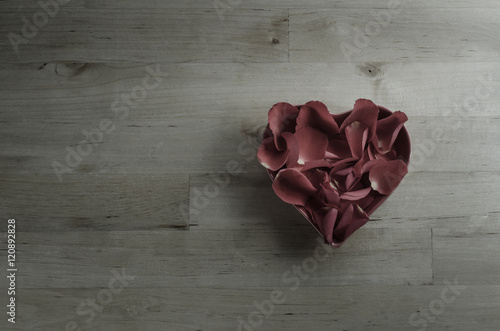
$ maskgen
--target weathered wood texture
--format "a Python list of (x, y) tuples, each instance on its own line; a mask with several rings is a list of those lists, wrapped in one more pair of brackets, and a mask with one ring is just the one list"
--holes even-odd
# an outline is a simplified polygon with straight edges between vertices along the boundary
[[(322, 0), (236, 1), (117, 1), (75, 0), (49, 8), (54, 15), (44, 14), (39, 1), (0, 1), (0, 216), (2, 222), (0, 265), (7, 265), (5, 221), (11, 217), (17, 220), (17, 324), (0, 319), (0, 330), (288, 330), (499, 330), (500, 290), (500, 207), (498, 200), (500, 181), (500, 93), (500, 7), (497, 0), (465, 1), (326, 1)], [(407, 112), (413, 153), (410, 172), (396, 191), (372, 216), (372, 221), (350, 237), (341, 249), (327, 250), (316, 233), (292, 207), (280, 201), (271, 190), (269, 178), (254, 156), (271, 106), (280, 100), (298, 104), (321, 99), (335, 113), (351, 110), (354, 101), (362, 96), (388, 108)], [(1, 277), (0, 302), (7, 303), (7, 277)], [(34, 18), (40, 27), (29, 30)], [(235, 163), (242, 171), (232, 173)]]

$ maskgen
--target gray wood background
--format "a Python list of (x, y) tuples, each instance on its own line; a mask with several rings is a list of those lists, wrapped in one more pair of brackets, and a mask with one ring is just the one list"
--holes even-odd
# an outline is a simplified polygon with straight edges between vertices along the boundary
[[(16, 324), (7, 323), (8, 281), (1, 276), (1, 330), (477, 330), (500, 330), (500, 177), (498, 145), (500, 141), (500, 4), (497, 0), (459, 1), (334, 0), (220, 1), (45, 0), (37, 1), (0, 1), (0, 168), (1, 266), (7, 267), (7, 220), (15, 217), (17, 235)], [(350, 110), (356, 98), (368, 98), (385, 107), (406, 112), (414, 151), (410, 172), (395, 193), (341, 249), (327, 250), (312, 227), (291, 207), (274, 196), (267, 174), (254, 157), (270, 106), (281, 100), (296, 104), (320, 99), (335, 113)]]

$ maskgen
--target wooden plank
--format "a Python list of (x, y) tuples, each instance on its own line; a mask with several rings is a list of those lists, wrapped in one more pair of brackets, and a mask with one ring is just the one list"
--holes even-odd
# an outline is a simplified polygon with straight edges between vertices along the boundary
[(409, 10), (400, 5), (391, 13), (381, 18), (367, 10), (352, 9), (330, 10), (291, 9), (290, 14), (290, 62), (309, 62), (313, 61), (326, 62), (410, 62), (419, 61), (466, 62), (497, 61), (500, 48), (499, 35), (493, 32), (500, 29), (500, 8), (466, 10), (451, 8), (442, 9), (430, 8), (420, 8), (416, 10)]
[[(448, 279), (431, 286), (340, 286), (309, 287), (309, 280), (303, 280), (298, 289), (293, 290), (291, 285), (283, 284), (277, 287), (241, 288), (214, 288), (194, 287), (146, 288), (136, 289), (126, 287), (109, 299), (103, 293), (108, 288), (68, 289), (30, 289), (19, 293), (19, 307), (25, 313), (18, 316), (18, 325), (25, 329), (45, 331), (52, 330), (63, 330), (66, 325), (76, 325), (83, 330), (163, 330), (167, 329), (187, 331), (198, 330), (245, 330), (243, 322), (249, 322), (249, 316), (255, 319), (254, 329), (273, 330), (305, 330), (313, 326), (318, 330), (334, 329), (343, 330), (386, 330), (390, 329), (411, 330), (422, 328), (435, 331), (447, 329), (466, 331), (473, 329), (494, 330), (500, 326), (495, 314), (500, 308), (500, 287), (469, 285), (464, 289), (462, 284), (454, 288), (455, 293), (451, 291), (445, 281), (453, 283), (455, 279)], [(273, 290), (280, 294), (278, 304), (273, 304), (270, 300)], [(89, 298), (95, 300), (98, 311), (86, 303)], [(260, 313), (255, 303), (263, 305), (267, 316)], [(447, 304), (441, 299), (444, 290)]]
[(500, 262), (498, 258), (500, 251), (499, 245), (500, 241), (500, 221), (498, 216), (495, 222), (495, 218), (491, 218), (486, 222), (480, 224), (476, 223), (467, 227), (463, 227), (441, 228), (433, 230), (433, 267), (436, 277), (450, 277), (455, 274), (460, 275), (461, 280), (470, 284), (500, 284)]
[[(219, 4), (214, 1), (194, 0), (172, 0), (167, 2), (159, 0), (149, 0), (144, 2), (142, 6), (131, 0), (109, 0), (104, 2), (96, 0), (85, 0), (85, 6), (89, 8), (123, 8), (140, 9), (144, 6), (161, 10), (176, 8), (219, 8), (228, 12), (244, 8), (258, 9), (291, 8), (301, 8), (305, 9), (322, 8), (339, 8), (370, 9), (374, 8), (381, 9), (387, 9), (390, 1), (386, 0), (372, 0), (368, 2), (361, 0), (340, 0), (336, 1), (312, 0), (306, 2), (299, 0), (279, 0), (270, 2), (262, 0), (244, 1), (233, 1), (221, 0)], [(430, 2), (423, 0), (413, 0), (409, 1), (400, 1), (408, 8), (420, 8), (423, 6), (427, 8), (449, 8), (451, 5), (454, 8), (498, 8), (498, 3), (493, 0), (482, 0), (476, 3), (472, 6), (467, 0), (448, 0), (437, 2)]]
[[(190, 231), (73, 231), (31, 232), (27, 229), (19, 231), (19, 283), (24, 288), (70, 288), (107, 286), (112, 268), (124, 268), (135, 280), (131, 287), (168, 287), (199, 286), (239, 288), (243, 286), (280, 286), (284, 274), (295, 265), (306, 270), (315, 269), (309, 280), (309, 286), (377, 284), (428, 284), (432, 282), (431, 259), (431, 232), (426, 229), (376, 229), (359, 231), (340, 250), (329, 249), (313, 231), (307, 232), (303, 229), (277, 230), (270, 225), (269, 230), (198, 230), (192, 226)], [(24, 229), (23, 220), (18, 219), (20, 229)]]
[[(0, 173), (53, 175), (56, 180), (54, 161), (71, 169), (64, 177), (108, 164), (110, 173), (140, 173), (144, 174), (224, 172), (229, 161), (236, 161), (245, 166), (245, 171), (263, 171), (253, 156), (260, 141), (259, 135), (266, 123), (268, 109), (277, 101), (287, 101), (298, 104), (314, 99), (323, 100), (333, 112), (348, 111), (357, 97), (367, 97), (394, 110), (401, 109), (410, 116), (407, 126), (413, 141), (413, 158), (411, 171), (498, 171), (499, 154), (493, 153), (500, 134), (500, 121), (496, 104), (500, 103), (500, 94), (492, 92), (487, 100), (479, 101), (473, 108), (465, 109), (463, 104), (476, 94), (476, 89), (483, 86), (480, 80), (492, 67), (491, 63), (476, 65), (464, 65), (461, 74), (453, 73), (454, 66), (437, 64), (380, 66), (382, 83), (352, 68), (343, 68), (339, 64), (313, 65), (289, 64), (275, 66), (269, 64), (247, 65), (168, 65), (124, 66), (91, 65), (75, 76), (63, 78), (55, 73), (57, 65), (35, 66), (7, 66), (0, 74), (0, 148), (1, 152)], [(159, 84), (129, 106), (122, 100), (144, 86), (144, 79), (151, 78), (148, 68), (161, 80)], [(442, 81), (452, 84), (453, 79), (460, 82), (447, 98), (429, 98), (424, 96), (441, 88)], [(79, 147), (92, 152), (73, 165), (65, 159)], [(500, 91), (500, 66), (491, 76), (491, 89)], [(303, 87), (293, 76), (298, 75), (312, 81), (318, 70), (321, 74), (311, 86)], [(263, 82), (271, 75), (283, 77), (285, 83), (277, 81), (271, 90)], [(336, 69), (348, 77), (346, 81), (334, 80)], [(102, 121), (110, 121), (114, 130), (101, 130)], [(411, 77), (412, 84), (403, 84), (402, 76)], [(97, 133), (87, 140), (84, 131)], [(468, 157), (463, 157), (463, 150), (471, 151)], [(342, 97), (331, 90), (347, 94)]]
[[(468, 220), (475, 221), (477, 215), (486, 215), (500, 212), (495, 192), (500, 184), (500, 174), (489, 172), (414, 172), (407, 175), (394, 193), (372, 216), (373, 221), (386, 221), (373, 227), (393, 228), (394, 227), (427, 228), (441, 224), (452, 227), (456, 219), (461, 226)], [(193, 224), (198, 224), (198, 228), (209, 229), (225, 229), (230, 228), (251, 230), (271, 227), (279, 229), (310, 227), (304, 218), (291, 206), (283, 202), (275, 196), (271, 186), (271, 182), (266, 173), (262, 172), (253, 174), (242, 174), (238, 176), (218, 176), (208, 175), (192, 176), (191, 183), (190, 217)], [(240, 220), (235, 223), (234, 218)]]
[[(82, 70), (65, 68), (63, 64), (46, 63), (39, 61), (29, 65), (0, 65), (0, 93), (3, 106), (9, 106), (12, 116), (26, 116), (21, 111), (33, 111), (32, 107), (44, 105), (50, 100), (49, 114), (77, 105), (86, 110), (96, 108), (96, 102), (106, 102), (106, 111), (110, 108), (110, 104), (123, 93), (130, 93), (133, 88), (143, 84), (143, 79), (150, 75), (147, 68), (161, 79), (161, 84), (148, 93), (148, 97), (140, 103), (142, 110), (153, 106), (173, 116), (215, 114), (232, 116), (266, 112), (276, 102), (285, 101), (298, 105), (311, 100), (322, 100), (335, 113), (349, 111), (357, 98), (368, 98), (390, 109), (402, 109), (412, 116), (498, 116), (497, 105), (500, 101), (500, 62), (462, 63), (458, 71), (456, 63), (413, 63), (403, 64), (383, 62), (358, 64), (330, 63), (252, 64), (171, 64), (162, 62), (150, 65), (126, 64), (93, 64), (85, 66)], [(437, 91), (443, 90), (443, 86), (451, 87), (437, 97), (428, 97)], [(476, 103), (469, 104), (469, 99), (477, 99)], [(70, 76), (61, 76), (57, 71)]]
[(189, 217), (180, 213), (179, 205), (188, 203), (189, 195), (188, 174), (141, 175), (135, 174), (109, 175), (106, 163), (100, 168), (96, 168), (92, 165), (83, 165), (77, 173), (67, 177), (61, 183), (52, 175), (0, 175), (2, 189), (0, 203), (2, 219), (15, 218), (18, 222), (19, 231), (38, 231), (43, 232), (64, 231), (107, 231), (112, 229), (121, 231), (140, 230), (187, 229), (189, 225)]
[(94, 63), (103, 61), (110, 62), (212, 62), (288, 62), (288, 10), (254, 10), (244, 9), (232, 12), (224, 20), (220, 20), (215, 9), (196, 10), (171, 9), (164, 11), (143, 7), (139, 10), (103, 9), (92, 9), (60, 5), (57, 13), (48, 17), (40, 7), (32, 14), (41, 13), (46, 19), (40, 25), (39, 30), (36, 26), (23, 33), (23, 26), (28, 26), (23, 20), (23, 14), (27, 14), (29, 10), (19, 12), (17, 7), (8, 7), (0, 12), (0, 35), (4, 36), (0, 58), (0, 62), (19, 63), (63, 61), (70, 61)]

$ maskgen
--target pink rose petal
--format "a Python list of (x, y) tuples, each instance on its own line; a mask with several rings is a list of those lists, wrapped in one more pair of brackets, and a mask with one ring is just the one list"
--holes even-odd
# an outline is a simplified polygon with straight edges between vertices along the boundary
[(409, 119), (407, 117), (402, 111), (397, 111), (387, 117), (378, 121), (377, 124), (377, 128), (376, 132), (378, 143), (377, 147), (383, 154), (391, 150), (392, 146), (405, 122)]
[(274, 135), (279, 135), (281, 132), (290, 131), (286, 129), (294, 125), (299, 114), (299, 109), (291, 104), (282, 102), (276, 104), (269, 110), (268, 117), (268, 122), (271, 130)]
[(321, 188), (319, 190), (317, 194), (317, 196), (325, 202), (325, 204), (330, 205), (334, 205), (338, 207), (340, 206), (340, 197), (338, 191), (334, 189), (331, 185), (329, 181), (321, 184)]
[(394, 191), (401, 181), (403, 177), (407, 174), (407, 165), (401, 160), (392, 160), (394, 161), (383, 162), (376, 165), (370, 170), (369, 175), (369, 179), (371, 183), (371, 187), (376, 191), (384, 195), (388, 195)]
[(296, 139), (293, 134), (285, 132), (279, 140), (284, 142), (279, 145), (284, 145), (285, 149), (286, 150), (280, 151), (276, 148), (273, 137), (266, 138), (261, 145), (258, 150), (257, 155), (259, 162), (266, 168), (274, 171), (278, 170), (284, 166), (286, 162), (291, 162), (298, 160), (298, 143)]
[(277, 175), (272, 185), (275, 192), (283, 201), (294, 205), (305, 206), (307, 200), (317, 191), (304, 174), (297, 170), (293, 169), (283, 169)]
[(328, 168), (328, 169), (332, 167), (332, 165), (329, 161), (325, 160), (315, 160), (306, 162), (305, 163), (301, 168), (300, 170), (303, 172), (313, 169), (318, 168)]
[(313, 127), (327, 135), (328, 138), (330, 139), (340, 131), (337, 124), (330, 113), (327, 108), (323, 103), (316, 101), (312, 101), (307, 103), (301, 107), (300, 112), (297, 119), (297, 124), (296, 131), (306, 127)]
[(294, 135), (297, 139), (299, 146), (299, 158), (298, 163), (303, 165), (309, 161), (322, 160), (324, 157), (328, 143), (328, 139), (326, 135), (322, 132), (314, 128), (310, 127), (304, 127), (297, 130)]
[(333, 237), (334, 229), (336, 222), (338, 214), (338, 210), (334, 208), (332, 208), (323, 218), (321, 223), (322, 223), (321, 231), (324, 237), (326, 243), (331, 244), (333, 243)]
[(368, 127), (364, 124), (357, 121), (355, 121), (345, 128), (345, 132), (346, 136), (351, 152), (352, 156), (359, 159), (363, 156), (365, 147), (367, 142), (369, 131)]
[(376, 134), (376, 129), (379, 110), (378, 108), (372, 101), (364, 99), (358, 99), (355, 103), (352, 113), (345, 119), (340, 128), (341, 132), (345, 130), (347, 126), (351, 125), (354, 122), (359, 122), (365, 125), (369, 130), (367, 139), (369, 142), (373, 140)]
[(351, 191), (341, 194), (340, 197), (341, 199), (351, 201), (356, 201), (360, 200), (364, 198), (371, 192), (372, 188), (370, 187), (355, 191)]
[(352, 157), (351, 152), (351, 150), (347, 141), (338, 137), (329, 141), (326, 154), (325, 156), (328, 158), (332, 158), (343, 159)]
[(341, 218), (337, 224), (334, 230), (334, 241), (340, 243), (344, 241), (348, 237), (358, 229), (369, 221), (368, 215), (356, 204), (351, 203), (345, 210)]
[(260, 146), (257, 153), (257, 157), (260, 163), (266, 168), (275, 171), (279, 169), (285, 165), (289, 152), (287, 151), (277, 151), (274, 141), (274, 137), (269, 137), (264, 140)]
[(320, 189), (321, 185), (322, 184), (329, 181), (329, 177), (327, 172), (318, 169), (314, 170), (313, 170), (309, 173), (305, 173), (302, 171), (314, 187), (318, 190)]

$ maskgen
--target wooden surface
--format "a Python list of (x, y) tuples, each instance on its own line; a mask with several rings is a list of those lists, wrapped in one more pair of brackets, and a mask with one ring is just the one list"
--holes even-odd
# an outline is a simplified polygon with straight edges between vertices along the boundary
[[(466, 330), (500, 330), (500, 154), (497, 147), (500, 141), (500, 6), (497, 0), (463, 1), (369, 1), (280, 0), (276, 1), (118, 1), (74, 0), (60, 5), (44, 18), (38, 2), (9, 0), (0, 2), (0, 216), (2, 220), (1, 265), (7, 268), (7, 220), (15, 217), (17, 238), (16, 324), (9, 323), (3, 310), (0, 330)], [(296, 104), (321, 99), (334, 113), (350, 110), (355, 100), (364, 97), (393, 110), (406, 111), (413, 150), (411, 170), (392, 197), (372, 215), (371, 221), (351, 237), (341, 249), (328, 250), (305, 220), (291, 207), (275, 197), (266, 173), (254, 157), (270, 106), (281, 100)], [(8, 281), (2, 276), (0, 301), (6, 312)], [(35, 17), (41, 27), (33, 31), (26, 24)], [(23, 42), (14, 47), (10, 43), (15, 33)]]

